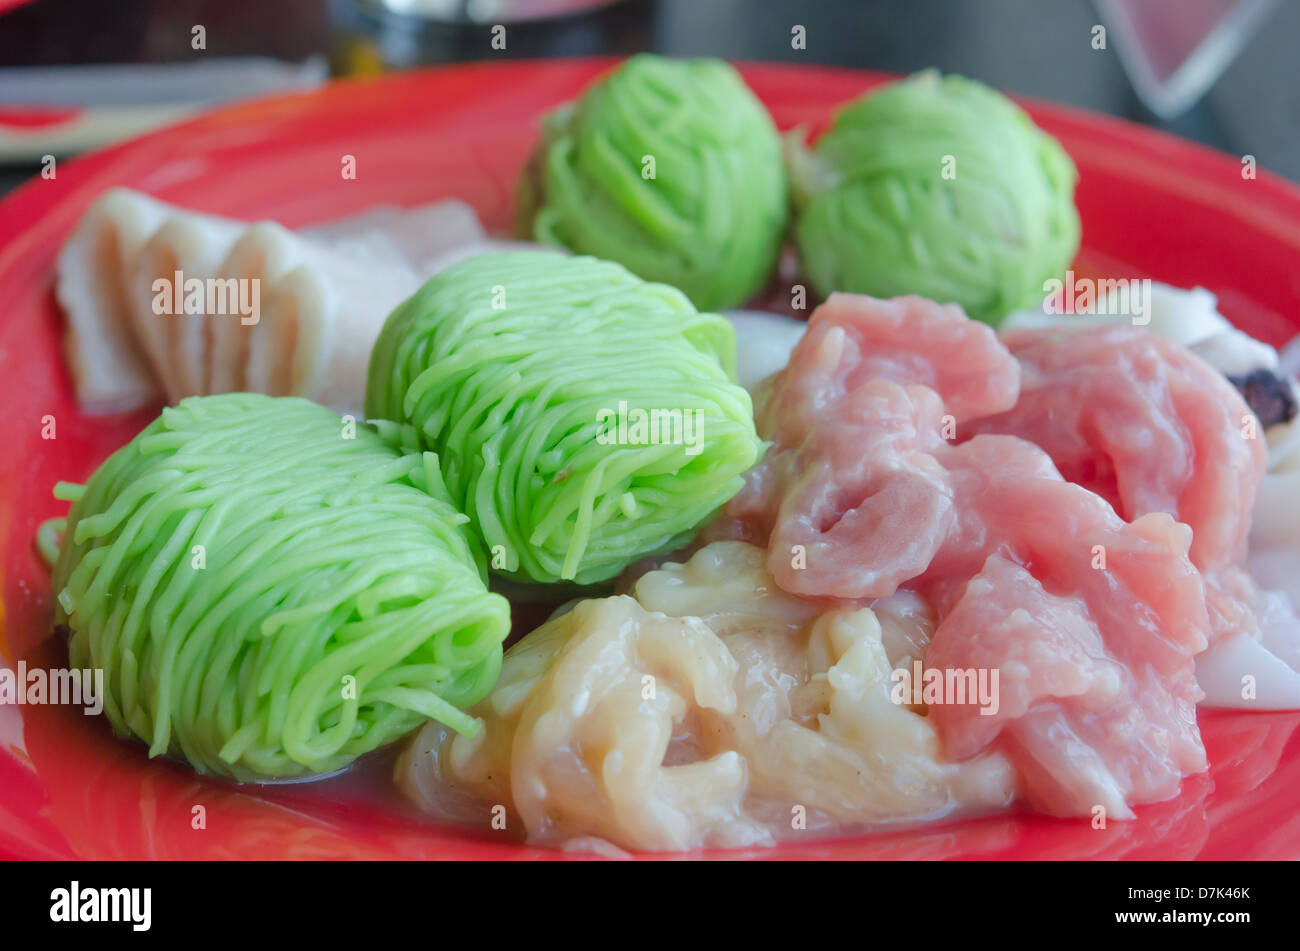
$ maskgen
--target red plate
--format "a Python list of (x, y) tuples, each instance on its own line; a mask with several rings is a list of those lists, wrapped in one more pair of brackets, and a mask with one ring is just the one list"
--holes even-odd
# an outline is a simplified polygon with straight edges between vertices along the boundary
[[(294, 227), (346, 214), (376, 203), (418, 203), (454, 195), (473, 203), (491, 229), (509, 225), (513, 181), (534, 139), (540, 113), (579, 92), (609, 60), (464, 66), (332, 85), (320, 91), (237, 106), (59, 166), (54, 180), (35, 180), (0, 204), (0, 383), (6, 390), (0, 437), (7, 461), (0, 476), (0, 539), (4, 540), (3, 654), (45, 668), (65, 663), (50, 636), (48, 574), (31, 545), (38, 523), (66, 509), (49, 495), (57, 479), (81, 480), (154, 414), (90, 419), (78, 413), (59, 353), (60, 317), (51, 293), (55, 251), (90, 202), (110, 185), (128, 185), (193, 209), (245, 218), (269, 217)], [(0, 706), (0, 854), (37, 858), (544, 858), (558, 854), (425, 824), (404, 807), (386, 780), (387, 762), (373, 762), (346, 777), (317, 784), (258, 789), (199, 779), (181, 766), (147, 759), (141, 746), (113, 740), (103, 720), (58, 706)], [(1077, 271), (1114, 277), (1143, 276), (1215, 291), (1226, 315), (1247, 331), (1279, 345), (1300, 329), (1300, 191), (1275, 177), (1243, 178), (1241, 161), (1139, 127), (1052, 106), (1028, 104), (1035, 119), (1063, 142), (1082, 172), (1077, 198), (1085, 234)], [(1177, 799), (1139, 809), (1137, 819), (1096, 830), (1089, 823), (1020, 815), (1001, 816), (867, 838), (801, 843), (751, 854), (771, 858), (1300, 858), (1300, 714), (1205, 714), (1200, 718), (1212, 768), (1186, 780)], [(823, 127), (834, 106), (888, 77), (857, 72), (763, 65), (742, 69), (781, 127)], [(357, 180), (340, 177), (343, 155), (356, 156)], [(56, 417), (56, 439), (41, 439), (45, 416)], [(203, 807), (207, 828), (194, 829), (197, 805)]]

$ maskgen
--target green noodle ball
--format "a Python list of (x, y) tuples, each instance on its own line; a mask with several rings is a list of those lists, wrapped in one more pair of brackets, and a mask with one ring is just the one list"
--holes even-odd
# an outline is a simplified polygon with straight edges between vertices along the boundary
[(492, 569), (517, 580), (587, 584), (608, 580), (641, 555), (674, 549), (742, 486), (743, 474), (761, 454), (748, 393), (731, 379), (736, 340), (730, 324), (719, 315), (698, 313), (680, 290), (642, 281), (618, 264), (542, 250), (477, 256), (439, 273), (390, 315), (371, 354), (366, 414), (396, 424), (381, 428), (409, 447), (437, 451), (452, 499), (470, 518), (487, 547)]
[(412, 730), (431, 717), (467, 733), (476, 725), (462, 710), (486, 695), (497, 675), (509, 622), (509, 604), (486, 590), (481, 555), (447, 497), (434, 455), (399, 455), (375, 434), (303, 399), (230, 394), (182, 400), (105, 461), (83, 487), (60, 484), (61, 497), (74, 499), (53, 573), (58, 622), (71, 628), (70, 663), (105, 670), (104, 708), (116, 731), (144, 739), (153, 755), (172, 753), (202, 772), (255, 781), (332, 771)]
[(795, 228), (803, 269), (817, 292), (850, 291), (885, 298), (909, 294), (961, 305), (970, 316), (996, 325), (1010, 310), (1034, 305), (1044, 297), (1043, 282), (1062, 274), (1079, 247), (1080, 224), (1073, 200), (1076, 171), (1066, 152), (1007, 97), (973, 80), (926, 71), (867, 95), (842, 109), (811, 155), (796, 156), (793, 165), (800, 210)]
[(590, 87), (579, 101), (548, 116), (542, 142), (523, 175), (518, 196), (519, 229), (524, 236), (618, 262), (643, 278), (680, 287), (702, 310), (739, 306), (761, 288), (773, 273), (787, 219), (787, 186), (779, 138), (770, 116), (731, 66), (713, 58), (681, 61), (645, 54), (632, 57)]

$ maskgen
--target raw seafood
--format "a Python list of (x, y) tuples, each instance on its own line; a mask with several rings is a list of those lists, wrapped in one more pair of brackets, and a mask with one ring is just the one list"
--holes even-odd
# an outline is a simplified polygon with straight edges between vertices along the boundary
[(958, 765), (944, 761), (929, 717), (892, 697), (891, 670), (923, 652), (931, 629), (926, 608), (907, 597), (871, 608), (820, 606), (782, 593), (765, 573), (762, 551), (741, 542), (718, 542), (699, 551), (685, 564), (670, 564), (639, 579), (632, 597), (587, 600), (527, 636), (508, 652), (496, 689), (473, 711), (485, 721), (476, 737), (455, 738), (432, 723), (415, 737), (398, 766), (398, 783), (421, 807), (437, 815), (490, 826), (494, 804), (508, 804), (508, 825), (540, 843), (601, 840), (626, 848), (664, 850), (768, 844), (782, 838), (1004, 807), (1015, 793), (1008, 761), (994, 753)]
[[(491, 248), (472, 208), (450, 199), (407, 210), (385, 207), (294, 233), (268, 221), (255, 225), (181, 209), (125, 188), (107, 191), (89, 209), (58, 256), (56, 293), (67, 318), (65, 350), (80, 404), (89, 412), (113, 412), (137, 408), (161, 396), (172, 403), (185, 396), (243, 390), (308, 396), (341, 411), (361, 412), (368, 352), (387, 313), (427, 277), (454, 259)], [(178, 275), (187, 287), (193, 280), (210, 288), (197, 308), (185, 303), (189, 291), (174, 287)], [(234, 299), (255, 304), (245, 313), (232, 310)]]
[(82, 406), (91, 412), (114, 412), (142, 405), (153, 399), (157, 391), (147, 359), (134, 334), (126, 290), (126, 280), (137, 254), (171, 212), (168, 206), (140, 193), (124, 189), (112, 189), (91, 206), (60, 251), (56, 265), (58, 276), (55, 293), (69, 323), (64, 340), (65, 356)]
[(215, 273), (225, 278), (259, 282), (261, 313), (253, 324), (236, 317), (212, 314), (199, 318), (210, 328), (211, 346), (199, 352), (208, 362), (207, 392), (251, 391), (273, 395), (301, 395), (343, 412), (360, 413), (368, 353), (389, 312), (418, 287), (417, 276), (402, 263), (355, 258), (303, 239), (274, 223), (262, 222), (244, 229)]
[(732, 324), (737, 336), (737, 380), (752, 393), (758, 384), (787, 365), (791, 353), (806, 329), (806, 323), (783, 315), (752, 310), (734, 310), (721, 312)]

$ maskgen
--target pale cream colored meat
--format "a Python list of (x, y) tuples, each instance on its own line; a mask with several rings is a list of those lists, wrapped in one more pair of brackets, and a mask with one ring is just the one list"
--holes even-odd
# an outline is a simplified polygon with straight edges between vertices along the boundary
[(219, 270), (224, 277), (257, 282), (260, 311), (255, 322), (238, 317), (209, 317), (211, 340), (208, 368), (210, 393), (245, 390), (273, 395), (302, 395), (342, 412), (361, 412), (370, 350), (389, 312), (416, 289), (416, 277), (406, 266), (358, 259), (306, 240), (271, 221), (251, 225), (235, 243)]
[[(208, 393), (205, 355), (209, 325), (207, 314), (209, 280), (218, 275), (220, 265), (244, 226), (243, 222), (190, 212), (170, 215), (140, 251), (128, 274), (127, 283), (132, 332), (149, 359), (153, 375), (168, 402), (173, 404), (185, 396)], [(187, 308), (186, 297), (196, 293), (196, 298)], [(203, 307), (194, 312), (193, 302), (202, 301)], [(196, 281), (193, 291), (186, 286)]]
[(494, 809), (505, 810), (517, 833), (547, 844), (604, 842), (636, 851), (772, 844), (783, 838), (931, 818), (960, 810), (986, 811), (1006, 806), (1016, 794), (1011, 767), (1001, 755), (984, 755), (962, 764), (945, 763), (927, 716), (892, 694), (891, 670), (923, 652), (933, 625), (926, 605), (906, 593), (879, 604), (881, 621), (870, 607), (828, 607), (781, 592), (764, 569), (765, 551), (740, 542), (718, 542), (701, 549), (685, 564), (670, 564), (639, 579), (632, 597), (587, 600), (530, 634), (507, 653), (500, 681), (475, 711), (484, 727), (474, 739), (455, 736), (433, 723), (418, 733), (398, 764), (397, 781), (412, 799), (433, 817), (490, 827)]
[(89, 412), (113, 412), (141, 406), (155, 397), (156, 389), (149, 365), (132, 332), (125, 278), (137, 254), (168, 214), (168, 206), (138, 192), (118, 188), (110, 190), (93, 203), (59, 253), (57, 264), (56, 296), (68, 319), (63, 347), (80, 405)]
[[(455, 198), (409, 209), (382, 207), (295, 233), (267, 221), (252, 225), (181, 209), (127, 189), (113, 189), (93, 205), (58, 258), (58, 298), (67, 316), (66, 354), (80, 403), (87, 410), (109, 412), (133, 409), (161, 396), (173, 402), (187, 395), (245, 390), (306, 396), (344, 412), (361, 412), (369, 352), (387, 315), (428, 276), (452, 260), (492, 248), (472, 208)], [(191, 303), (191, 285), (202, 301), (201, 309)], [(179, 302), (172, 286), (180, 274)]]

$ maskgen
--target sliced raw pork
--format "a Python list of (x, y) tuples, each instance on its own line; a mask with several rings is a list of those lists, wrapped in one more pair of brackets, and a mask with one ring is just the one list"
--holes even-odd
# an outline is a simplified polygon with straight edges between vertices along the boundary
[(992, 716), (969, 704), (933, 704), (928, 708), (949, 755), (962, 760), (994, 748), (1008, 754), (1018, 771), (1023, 795), (1036, 809), (1062, 815), (1088, 815), (1099, 805), (1113, 818), (1129, 817), (1130, 805), (1175, 795), (1182, 776), (1206, 765), (1194, 714), (1199, 697), (1192, 658), (1208, 644), (1209, 623), (1203, 580), (1189, 557), (1192, 532), (1160, 511), (1126, 522), (1105, 497), (1064, 479), (1046, 452), (1016, 435), (980, 435), (967, 441), (974, 420), (1016, 406), (1020, 372), (1015, 359), (986, 327), (968, 320), (960, 310), (909, 297), (889, 302), (839, 293), (816, 311), (787, 368), (760, 391), (759, 430), (774, 446), (712, 531), (768, 543), (768, 568), (782, 588), (807, 596), (870, 599), (889, 597), (901, 587), (929, 599), (940, 619), (925, 661), (931, 668), (998, 670), (1002, 699)]
[(1288, 516), (1260, 491), (1270, 454), (1264, 429), (1236, 388), (1201, 356), (1155, 334), (1125, 326), (1017, 330), (1003, 335), (1003, 341), (1021, 363), (1021, 397), (1012, 409), (974, 422), (967, 432), (1014, 434), (1033, 441), (1047, 451), (1064, 476), (1104, 496), (1126, 520), (1153, 512), (1166, 512), (1193, 528), (1191, 557), (1204, 576), (1212, 650), (1197, 660), (1198, 674), (1210, 705), (1254, 709), (1286, 709), (1300, 703), (1300, 667), (1284, 659), (1300, 650), (1300, 622), (1283, 599), (1259, 588), (1245, 567), (1248, 534), (1268, 536), (1255, 512), (1257, 500), (1265, 506), (1265, 524), (1284, 524)]
[(1002, 339), (1022, 368), (1020, 397), (1012, 408), (974, 423), (962, 438), (981, 432), (1013, 434), (1034, 442), (1048, 453), (1066, 479), (1087, 487), (1110, 501), (1122, 516), (1131, 519), (1148, 512), (1166, 512), (1193, 528), (1192, 559), (1203, 570), (1214, 571), (1243, 559), (1255, 499), (1267, 462), (1267, 444), (1248, 406), (1223, 375), (1191, 352), (1154, 334), (1125, 325), (1099, 328), (1056, 328), (1013, 331)]

